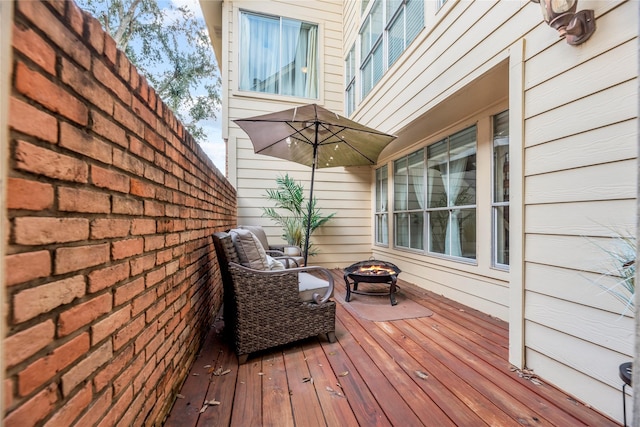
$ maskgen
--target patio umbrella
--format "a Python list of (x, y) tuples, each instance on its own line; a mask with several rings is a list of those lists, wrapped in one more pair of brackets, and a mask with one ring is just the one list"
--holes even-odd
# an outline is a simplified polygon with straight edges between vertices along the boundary
[[(292, 161), (311, 167), (311, 178), (309, 204), (313, 201), (314, 178), (316, 169), (329, 167), (375, 165), (380, 153), (395, 137), (378, 131), (348, 119), (315, 104), (309, 104), (278, 112), (249, 118), (234, 120), (250, 137), (256, 153)], [(310, 219), (308, 217), (304, 253), (305, 266), (307, 263), (310, 229)]]

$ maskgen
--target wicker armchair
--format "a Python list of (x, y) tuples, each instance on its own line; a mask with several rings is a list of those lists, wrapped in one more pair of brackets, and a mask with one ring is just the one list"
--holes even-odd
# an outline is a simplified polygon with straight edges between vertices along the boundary
[[(304, 267), (273, 271), (254, 270), (240, 265), (238, 256), (231, 237), (228, 233), (218, 232), (213, 235), (214, 243), (223, 281), (225, 334), (230, 341), (241, 363), (247, 362), (248, 354), (325, 333), (329, 342), (335, 342), (335, 302), (329, 300), (333, 293), (333, 279), (329, 270), (321, 267)], [(309, 273), (320, 273), (325, 276), (328, 285), (323, 295), (313, 294), (312, 301), (303, 301), (300, 296), (299, 282), (303, 279), (319, 280)]]

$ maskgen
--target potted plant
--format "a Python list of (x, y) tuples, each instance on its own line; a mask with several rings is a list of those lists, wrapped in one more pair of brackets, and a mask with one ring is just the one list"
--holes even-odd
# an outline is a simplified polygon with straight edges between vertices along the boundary
[[(308, 217), (311, 217), (310, 228), (310, 235), (318, 228), (324, 224), (336, 214), (323, 215), (316, 207), (316, 199), (314, 198), (310, 206), (304, 195), (304, 187), (287, 174), (276, 178), (277, 189), (267, 189), (266, 198), (276, 205), (273, 207), (267, 207), (263, 208), (263, 216), (267, 217), (282, 227), (283, 232), (282, 237), (288, 245), (300, 248), (305, 247), (305, 237)], [(309, 255), (316, 253), (311, 249), (313, 244), (309, 244)], [(311, 209), (311, 215), (309, 215), (309, 209)]]

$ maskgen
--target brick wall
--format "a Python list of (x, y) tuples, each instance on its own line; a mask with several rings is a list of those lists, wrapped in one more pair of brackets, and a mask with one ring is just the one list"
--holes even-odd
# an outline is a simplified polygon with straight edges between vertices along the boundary
[(19, 0), (14, 8), (12, 82), (9, 117), (10, 139), (6, 221), (9, 239), (6, 249), (6, 316), (4, 401), (6, 426), (57, 426), (160, 425), (200, 345), (204, 333), (221, 303), (221, 286), (210, 234), (235, 225), (236, 211), (235, 191), (172, 114), (103, 30), (97, 20), (81, 11), (73, 2)]

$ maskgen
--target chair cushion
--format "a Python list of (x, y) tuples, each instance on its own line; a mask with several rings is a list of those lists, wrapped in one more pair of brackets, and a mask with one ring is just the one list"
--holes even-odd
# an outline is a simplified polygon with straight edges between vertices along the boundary
[(258, 239), (262, 245), (265, 250), (269, 250), (270, 248), (266, 234), (266, 233), (262, 227), (262, 226), (261, 226), (242, 225), (238, 228), (251, 231)]
[(253, 269), (262, 270), (284, 270), (285, 266), (282, 262), (266, 254), (265, 250), (258, 238), (250, 231), (246, 229), (234, 229), (229, 232), (240, 261), (242, 265)]
[(299, 290), (299, 296), (301, 301), (308, 302), (313, 302), (313, 294), (316, 293), (323, 295), (330, 284), (326, 281), (310, 274), (302, 272), (298, 274)]

